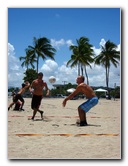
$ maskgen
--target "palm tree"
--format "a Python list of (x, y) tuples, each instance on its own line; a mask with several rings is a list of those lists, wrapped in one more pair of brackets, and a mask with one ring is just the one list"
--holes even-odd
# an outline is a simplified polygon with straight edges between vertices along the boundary
[(71, 64), (70, 67), (73, 68), (73, 67), (78, 66), (78, 77), (80, 74), (80, 57), (78, 51), (78, 47), (76, 46), (71, 45), (70, 48), (71, 51), (72, 49), (73, 53), (71, 56), (71, 59), (67, 62), (67, 66), (69, 66), (69, 64)]
[(29, 50), (25, 50), (26, 52), (26, 56), (23, 56), (19, 57), (20, 61), (24, 60), (23, 61), (21, 65), (22, 67), (26, 66), (28, 71), (28, 66), (31, 65), (32, 69), (33, 69), (36, 67), (32, 64), (37, 61), (34, 59), (32, 59), (34, 58), (30, 56), (30, 54)]
[(71, 68), (75, 66), (78, 66), (78, 76), (80, 75), (80, 71), (81, 71), (81, 75), (83, 75), (84, 72), (83, 71), (84, 69), (87, 80), (87, 84), (89, 84), (88, 76), (87, 73), (86, 66), (89, 66), (91, 69), (91, 64), (89, 63), (92, 63), (94, 59), (93, 58), (94, 54), (93, 51), (92, 46), (93, 45), (89, 44), (89, 39), (85, 37), (82, 37), (78, 40), (76, 40), (77, 44), (77, 46), (72, 45), (70, 46), (70, 50), (72, 50), (73, 54), (72, 53), (71, 58), (67, 63), (67, 65), (68, 67), (69, 63)]
[(36, 39), (36, 36), (35, 38), (34, 36), (33, 41), (34, 46), (27, 46), (29, 47), (25, 50), (29, 51), (30, 55), (32, 59), (36, 59), (37, 65), (37, 74), (38, 72), (39, 59), (40, 57), (44, 60), (48, 57), (54, 60), (54, 56), (56, 51), (56, 49), (51, 46), (50, 41), (49, 39), (48, 41), (48, 39), (44, 37), (42, 38)]
[(117, 46), (112, 42), (109, 39), (105, 44), (104, 46), (101, 46), (101, 53), (97, 56), (95, 58), (95, 64), (99, 65), (103, 65), (101, 66), (105, 67), (106, 73), (106, 84), (108, 92), (109, 94), (109, 73), (111, 64), (112, 64), (116, 67), (118, 66), (120, 58), (120, 51), (116, 51)]

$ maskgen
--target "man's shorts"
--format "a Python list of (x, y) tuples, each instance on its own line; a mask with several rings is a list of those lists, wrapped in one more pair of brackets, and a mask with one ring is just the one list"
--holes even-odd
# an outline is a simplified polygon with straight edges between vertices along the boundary
[(38, 109), (41, 103), (42, 97), (42, 96), (33, 95), (31, 104), (31, 108), (34, 109), (34, 108)]
[(90, 99), (89, 98), (86, 102), (82, 103), (79, 107), (84, 111), (87, 112), (98, 103), (98, 97), (94, 97)]
[(24, 102), (24, 100), (21, 94), (15, 94), (17, 95), (13, 98), (13, 102), (16, 103), (17, 103), (18, 100), (21, 100), (19, 101)]

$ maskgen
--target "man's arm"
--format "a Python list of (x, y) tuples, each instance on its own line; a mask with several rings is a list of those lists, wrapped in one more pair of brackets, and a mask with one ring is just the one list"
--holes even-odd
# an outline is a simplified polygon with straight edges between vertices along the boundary
[(47, 83), (45, 83), (45, 87), (46, 91), (47, 91), (46, 96), (49, 96), (50, 95), (50, 91), (47, 85)]
[(30, 83), (27, 81), (25, 82), (26, 86), (23, 88), (26, 89), (30, 87)]
[(62, 102), (63, 107), (65, 107), (67, 101), (71, 99), (77, 94), (81, 91), (81, 87), (79, 85), (76, 89), (76, 90), (63, 100), (63, 104)]
[(33, 93), (32, 86), (33, 88), (34, 80), (29, 87), (30, 94), (31, 93)]

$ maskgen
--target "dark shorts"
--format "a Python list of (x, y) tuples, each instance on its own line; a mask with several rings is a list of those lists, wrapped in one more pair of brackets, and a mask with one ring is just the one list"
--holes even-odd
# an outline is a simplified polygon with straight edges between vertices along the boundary
[(90, 99), (89, 99), (85, 102), (79, 106), (83, 111), (87, 112), (98, 103), (98, 97), (94, 97)]
[(20, 95), (22, 94), (16, 94), (16, 95), (13, 99), (14, 104), (15, 103), (19, 100), (22, 102), (24, 102), (24, 100), (22, 96)]
[(32, 109), (37, 108), (38, 109), (41, 103), (42, 97), (42, 96), (33, 95), (32, 99), (31, 106)]

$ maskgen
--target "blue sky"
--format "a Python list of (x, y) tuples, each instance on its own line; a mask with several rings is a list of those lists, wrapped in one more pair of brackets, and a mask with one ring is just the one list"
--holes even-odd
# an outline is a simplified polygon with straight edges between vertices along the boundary
[[(39, 38), (42, 37), (46, 37), (50, 39), (51, 43), (57, 50), (55, 57), (55, 62), (50, 60), (42, 61), (40, 58), (39, 69), (45, 74), (44, 78), (47, 82), (50, 75), (54, 75), (57, 79), (56, 83), (61, 83), (64, 81), (75, 83), (75, 79), (77, 76), (77, 69), (75, 68), (66, 67), (66, 62), (69, 60), (72, 53), (69, 49), (70, 44), (76, 44), (76, 40), (83, 36), (89, 38), (89, 42), (95, 47), (93, 47), (96, 54), (100, 53), (100, 44), (102, 44), (109, 40), (113, 42), (118, 46), (118, 50), (120, 50), (120, 8), (8, 8), (8, 86), (19, 86), (23, 81), (22, 79), (25, 68), (21, 68), (21, 63), (18, 58), (21, 56), (25, 56), (25, 50), (29, 45), (33, 45), (33, 37)], [(105, 86), (105, 69), (101, 66), (93, 66), (93, 70), (88, 69), (88, 73), (89, 77), (90, 85), (95, 86)], [(120, 70), (120, 65), (117, 69), (112, 66), (110, 72), (110, 85), (112, 88), (115, 83), (120, 86), (120, 76), (119, 78)], [(48, 83), (51, 87), (53, 86)]]

